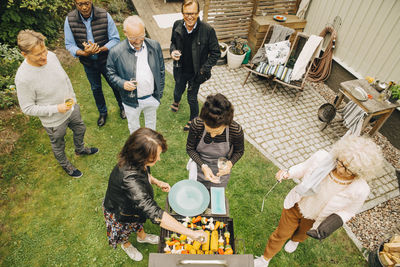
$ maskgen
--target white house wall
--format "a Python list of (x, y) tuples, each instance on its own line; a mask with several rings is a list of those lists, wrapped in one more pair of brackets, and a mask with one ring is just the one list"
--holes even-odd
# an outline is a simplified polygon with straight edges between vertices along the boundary
[(307, 24), (304, 31), (311, 34), (318, 34), (328, 25), (332, 25), (336, 16), (340, 16), (342, 24), (338, 28), (338, 36), (336, 48), (334, 51), (334, 59), (347, 69), (360, 78), (368, 75), (386, 81), (395, 81), (400, 82), (400, 0), (312, 0), (306, 16)]

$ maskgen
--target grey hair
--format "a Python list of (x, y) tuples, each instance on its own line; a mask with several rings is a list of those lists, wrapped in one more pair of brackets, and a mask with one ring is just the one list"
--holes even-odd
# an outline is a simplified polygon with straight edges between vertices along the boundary
[(137, 15), (133, 15), (126, 18), (123, 23), (123, 30), (125, 31), (128, 25), (132, 25), (141, 24), (145, 29), (145, 25), (142, 19)]
[(336, 159), (341, 160), (351, 172), (355, 174), (359, 177), (368, 180), (376, 177), (382, 174), (383, 170), (383, 162), (384, 164), (383, 155), (381, 149), (369, 138), (359, 136), (349, 135), (342, 138), (337, 142), (334, 145), (332, 149), (332, 153)]

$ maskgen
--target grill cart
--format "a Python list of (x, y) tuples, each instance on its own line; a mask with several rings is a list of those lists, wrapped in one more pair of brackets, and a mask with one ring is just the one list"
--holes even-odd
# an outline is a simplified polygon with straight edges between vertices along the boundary
[[(229, 204), (222, 189), (222, 193), (218, 192), (211, 192), (211, 206), (209, 206), (210, 201), (209, 192), (204, 193), (205, 187), (198, 182), (194, 181), (183, 180), (174, 185), (171, 189), (168, 197), (165, 210), (186, 227), (196, 230), (204, 230), (208, 236), (208, 241), (202, 244), (183, 235), (161, 228), (160, 238), (160, 242), (158, 246), (158, 253), (151, 253), (149, 257), (149, 267), (173, 267), (177, 266), (202, 267), (219, 267), (223, 266), (236, 267), (254, 267), (254, 262), (253, 255), (242, 255), (236, 254), (234, 227), (233, 219), (229, 217)], [(220, 207), (224, 210), (225, 214), (212, 214), (212, 211), (221, 211)]]

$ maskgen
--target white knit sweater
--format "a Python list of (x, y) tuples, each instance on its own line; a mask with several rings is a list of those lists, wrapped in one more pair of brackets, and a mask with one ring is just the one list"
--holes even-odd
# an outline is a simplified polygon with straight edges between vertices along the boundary
[(76, 98), (69, 78), (65, 72), (55, 54), (49, 51), (47, 58), (47, 64), (43, 66), (37, 67), (30, 65), (24, 60), (17, 71), (15, 79), (19, 104), (23, 112), (24, 113), (31, 116), (38, 116), (45, 127), (56, 127), (62, 124), (72, 113), (72, 109), (64, 113), (59, 113), (58, 110), (57, 105), (63, 103), (66, 98), (72, 97), (76, 104)]

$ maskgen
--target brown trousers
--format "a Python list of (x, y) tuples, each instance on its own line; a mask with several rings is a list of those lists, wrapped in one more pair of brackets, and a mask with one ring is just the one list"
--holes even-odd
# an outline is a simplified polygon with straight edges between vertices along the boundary
[(304, 241), (307, 237), (306, 232), (313, 226), (314, 220), (304, 218), (301, 213), (299, 208), (296, 203), (295, 206), (289, 209), (283, 209), (280, 220), (278, 226), (268, 239), (267, 245), (264, 252), (264, 257), (269, 259), (279, 252), (284, 244), (289, 238), (295, 242), (300, 242)]

